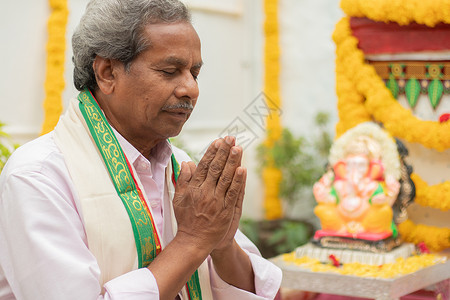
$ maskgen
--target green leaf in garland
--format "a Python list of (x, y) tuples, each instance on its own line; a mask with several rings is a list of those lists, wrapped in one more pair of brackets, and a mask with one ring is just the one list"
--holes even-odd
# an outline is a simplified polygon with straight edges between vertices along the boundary
[(406, 84), (405, 89), (405, 93), (409, 104), (411, 108), (414, 108), (416, 104), (421, 91), (421, 86), (418, 80), (414, 78), (411, 78)]
[(399, 90), (399, 87), (395, 78), (393, 74), (391, 74), (389, 75), (389, 79), (386, 83), (387, 88), (389, 89), (394, 97), (395, 98), (397, 99), (398, 94)]
[(434, 110), (436, 108), (439, 103), (443, 93), (444, 88), (442, 83), (441, 80), (437, 79), (433, 79), (429, 84), (428, 89), (428, 93), (429, 99)]

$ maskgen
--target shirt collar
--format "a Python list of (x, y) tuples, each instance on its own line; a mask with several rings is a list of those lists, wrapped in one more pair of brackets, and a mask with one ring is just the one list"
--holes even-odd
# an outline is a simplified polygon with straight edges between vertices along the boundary
[[(144, 160), (148, 161), (148, 159), (141, 154), (134, 146), (119, 133), (116, 129), (111, 126), (112, 129), (123, 151), (129, 162), (136, 167), (135, 163), (140, 160), (144, 159)], [(170, 143), (166, 140), (159, 142), (151, 151), (150, 163), (158, 163), (167, 166), (167, 165), (172, 154), (172, 148)]]

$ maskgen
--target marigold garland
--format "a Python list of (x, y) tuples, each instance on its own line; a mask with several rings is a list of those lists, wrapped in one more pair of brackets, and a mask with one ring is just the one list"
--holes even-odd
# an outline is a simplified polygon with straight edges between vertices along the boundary
[[(359, 41), (352, 35), (349, 23), (349, 17), (344, 17), (336, 26), (333, 37), (337, 47), (336, 72), (339, 119), (336, 129), (338, 136), (358, 124), (375, 119), (381, 122), (392, 135), (413, 142), (419, 143), (426, 147), (442, 151), (450, 148), (450, 122), (441, 123), (432, 121), (425, 121), (417, 119), (410, 110), (403, 108), (392, 95), (374, 69), (365, 62), (364, 54), (357, 46)], [(422, 18), (425, 9), (431, 1), (410, 1), (407, 8), (403, 7), (405, 1), (377, 0), (342, 0), (341, 5), (344, 11), (350, 16), (367, 17), (377, 21), (394, 21), (400, 24), (409, 24), (411, 20), (431, 26), (440, 22), (450, 23), (450, 2), (434, 1), (432, 6), (439, 8), (439, 13), (431, 13), (427, 16)], [(450, 229), (415, 224), (409, 220), (400, 225), (400, 231), (407, 241), (416, 242), (424, 241), (431, 250), (439, 251), (449, 247)], [(416, 173), (412, 177), (416, 185), (417, 196), (415, 200), (418, 204), (444, 210), (448, 210), (450, 206), (450, 181), (429, 187)], [(410, 13), (410, 8), (416, 10), (418, 14)], [(405, 16), (412, 17), (410, 21)], [(445, 238), (445, 242), (438, 241)]]
[(429, 266), (444, 262), (444, 259), (432, 254), (424, 254), (411, 256), (405, 259), (403, 258), (398, 258), (395, 263), (388, 263), (381, 265), (368, 265), (355, 262), (353, 263), (346, 263), (339, 267), (336, 267), (331, 264), (322, 264), (319, 260), (310, 258), (306, 256), (296, 258), (295, 251), (290, 253), (284, 254), (282, 256), (283, 261), (308, 269), (314, 272), (336, 273), (344, 275), (351, 275), (360, 277), (379, 278), (393, 278), (412, 273)]
[(442, 228), (433, 226), (429, 226), (421, 224), (415, 224), (411, 220), (407, 220), (398, 226), (399, 231), (404, 240), (404, 241), (416, 244), (424, 242), (429, 249), (435, 251), (440, 251), (450, 247), (450, 228)]
[(450, 1), (444, 0), (406, 0), (341, 0), (341, 7), (348, 16), (359, 17), (366, 17), (375, 21), (389, 22), (390, 21), (395, 22), (401, 25), (406, 25), (414, 22), (432, 27), (438, 23), (442, 22), (446, 23), (450, 23)]
[(337, 137), (338, 137), (350, 129), (363, 122), (372, 121), (371, 117), (364, 106), (364, 97), (355, 90), (351, 81), (341, 70), (344, 66), (336, 63), (336, 83), (336, 89), (338, 97), (337, 104), (339, 121), (336, 126)]
[[(266, 18), (264, 24), (265, 39), (264, 52), (264, 63), (265, 67), (264, 84), (264, 92), (271, 101), (267, 101), (267, 105), (274, 111), (278, 111), (280, 106), (280, 86), (279, 82), (280, 66), (279, 31), (278, 18), (278, 0), (264, 0), (264, 7)], [(263, 171), (263, 177), (265, 193), (264, 198), (264, 204), (265, 218), (269, 220), (276, 219), (282, 217), (282, 211), (281, 200), (279, 196), (279, 191), (281, 179), (281, 171), (271, 166), (267, 166)], [(273, 143), (281, 136), (281, 124), (279, 114), (271, 114), (267, 117), (266, 124), (267, 136), (264, 142), (268, 147), (272, 147)]]
[(56, 124), (62, 111), (62, 93), (65, 87), (64, 74), (65, 51), (66, 43), (65, 35), (68, 16), (67, 0), (49, 0), (49, 4), (51, 11), (48, 21), (48, 40), (46, 48), (47, 54), (46, 74), (44, 86), (45, 92), (45, 98), (43, 103), (44, 111), (44, 120), (41, 133), (42, 135), (52, 130)]
[(450, 210), (450, 203), (449, 199), (450, 195), (450, 180), (436, 185), (430, 186), (424, 181), (416, 174), (412, 174), (411, 177), (415, 185), (416, 189), (416, 196), (414, 201), (418, 204), (423, 206), (427, 206), (444, 211)]

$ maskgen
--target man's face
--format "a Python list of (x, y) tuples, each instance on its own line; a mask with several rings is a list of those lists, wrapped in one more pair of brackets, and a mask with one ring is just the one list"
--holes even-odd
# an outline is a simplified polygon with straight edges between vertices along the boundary
[(190, 115), (199, 95), (197, 80), (202, 63), (200, 39), (191, 24), (183, 23), (170, 24), (151, 24), (146, 27), (144, 34), (150, 43), (150, 47), (145, 51), (139, 54), (132, 62), (129, 70), (119, 69), (114, 75), (115, 79), (114, 96), (108, 104), (112, 116), (109, 116), (110, 121), (117, 130), (126, 138), (139, 144), (145, 143), (145, 141), (158, 141), (177, 135)]

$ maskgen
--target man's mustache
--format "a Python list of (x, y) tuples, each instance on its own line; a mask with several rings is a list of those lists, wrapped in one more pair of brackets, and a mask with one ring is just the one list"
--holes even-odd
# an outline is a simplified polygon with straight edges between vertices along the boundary
[(173, 105), (169, 105), (163, 106), (162, 110), (166, 110), (181, 109), (193, 111), (194, 107), (191, 102), (181, 102)]

